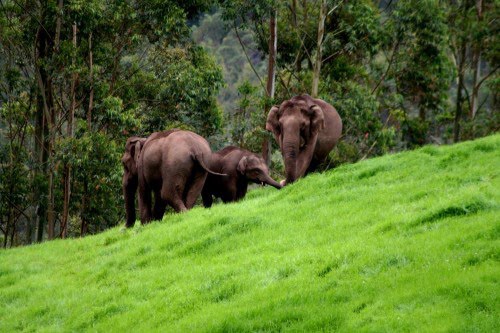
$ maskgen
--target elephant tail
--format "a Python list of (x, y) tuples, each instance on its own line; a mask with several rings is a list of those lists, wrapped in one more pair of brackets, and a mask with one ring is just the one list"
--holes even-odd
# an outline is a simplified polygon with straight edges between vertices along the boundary
[(226, 174), (218, 173), (211, 170), (205, 165), (203, 158), (203, 154), (197, 154), (193, 156), (193, 159), (206, 171), (211, 174), (218, 176), (229, 176)]

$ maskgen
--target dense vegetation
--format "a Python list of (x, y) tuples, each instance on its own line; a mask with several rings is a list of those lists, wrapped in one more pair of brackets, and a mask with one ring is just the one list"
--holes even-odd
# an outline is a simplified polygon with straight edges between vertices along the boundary
[(495, 332), (500, 324), (499, 255), (500, 165), (500, 135), (447, 147), (427, 146), (418, 150), (372, 159), (308, 177), (279, 191), (265, 188), (253, 191), (242, 203), (216, 205), (210, 209), (196, 208), (184, 214), (169, 214), (160, 222), (128, 229), (117, 227), (95, 236), (73, 240), (61, 240), (0, 252), (0, 331), (168, 331), (242, 332), (247, 331), (356, 331)]
[(208, 138), (214, 150), (232, 143), (262, 153), (270, 162), (275, 177), (282, 173), (282, 161), (270, 135), (264, 131), (265, 116), (270, 106), (296, 94), (306, 92), (332, 102), (344, 120), (344, 137), (325, 164), (325, 169), (375, 156), (419, 146), (430, 142), (441, 144), (476, 138), (499, 131), (499, 2), (491, 0), (440, 1), (436, 0), (318, 0), (312, 1), (290, 0), (182, 0), (154, 1), (88, 0), (1, 0), (0, 7), (0, 239), (4, 247), (99, 232), (122, 222), (124, 215), (120, 184), (122, 172), (120, 158), (127, 137), (175, 127), (190, 129)]

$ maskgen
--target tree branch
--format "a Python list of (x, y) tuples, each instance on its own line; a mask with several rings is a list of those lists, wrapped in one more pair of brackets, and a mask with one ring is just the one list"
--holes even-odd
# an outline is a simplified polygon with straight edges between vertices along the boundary
[(267, 91), (260, 76), (253, 65), (250, 58), (249, 57), (243, 42), (242, 41), (238, 31), (238, 29), (234, 21), (233, 22), (233, 26), (238, 40), (243, 50), (247, 60), (251, 67), (253, 71), (257, 77), (264, 91)]
[(377, 84), (374, 88), (371, 93), (372, 94), (377, 90), (380, 85), (385, 79), (390, 69), (392, 64), (398, 47), (399, 47), (400, 42), (399, 39), (395, 45), (394, 44), (393, 50), (389, 63), (385, 72)]
[(479, 81), (476, 87), (476, 89), (479, 89), (480, 87), (484, 82), (486, 80), (500, 68), (500, 65), (498, 66), (491, 71)]

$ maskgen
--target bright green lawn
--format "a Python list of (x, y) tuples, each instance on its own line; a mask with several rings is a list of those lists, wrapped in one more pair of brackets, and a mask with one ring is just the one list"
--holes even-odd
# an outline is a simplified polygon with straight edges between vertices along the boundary
[(308, 177), (280, 191), (270, 188), (255, 190), (242, 203), (215, 206), (211, 209), (198, 208), (181, 215), (167, 215), (163, 222), (127, 230), (119, 227), (93, 237), (53, 242), (0, 252), (0, 331), (99, 331), (103, 332), (192, 331), (221, 332), (259, 331), (428, 332), (500, 332), (499, 248), (500, 222), (500, 134), (488, 138), (446, 147), (427, 146), (420, 150), (369, 160)]

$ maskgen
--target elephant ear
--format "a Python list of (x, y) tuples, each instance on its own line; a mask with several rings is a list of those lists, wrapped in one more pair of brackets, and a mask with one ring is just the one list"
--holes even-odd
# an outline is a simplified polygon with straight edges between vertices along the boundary
[(266, 130), (273, 132), (276, 136), (278, 136), (280, 132), (278, 118), (279, 120), (279, 107), (277, 106), (273, 106), (270, 110), (267, 118), (266, 125)]
[(323, 110), (317, 105), (312, 105), (309, 110), (310, 110), (309, 114), (310, 116), (311, 124), (310, 128), (311, 132), (313, 135), (318, 133), (322, 130), (324, 129), (324, 117)]
[(237, 171), (242, 174), (244, 175), (247, 167), (248, 160), (248, 156), (245, 156), (241, 158), (237, 166)]
[(138, 165), (139, 157), (140, 153), (145, 142), (145, 139), (140, 139), (135, 142), (135, 143), (136, 144), (131, 147), (131, 153), (130, 153), (135, 162), (136, 166)]

